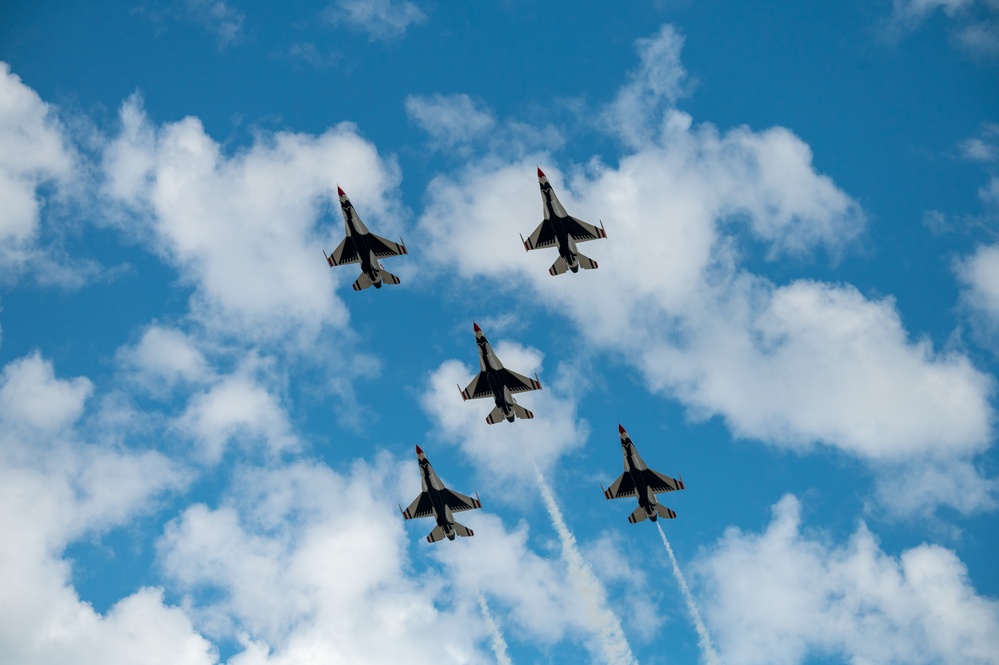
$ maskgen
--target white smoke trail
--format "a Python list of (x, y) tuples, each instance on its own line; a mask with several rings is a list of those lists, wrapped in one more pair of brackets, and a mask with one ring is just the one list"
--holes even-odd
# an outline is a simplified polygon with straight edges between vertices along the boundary
[(661, 525), (657, 521), (656, 525), (671, 561), (674, 573), (676, 577), (699, 638), (698, 642), (704, 659), (709, 665), (718, 665), (720, 661), (712, 645), (708, 631), (701, 617), (689, 588), (679, 568), (677, 560)]
[(596, 631), (607, 662), (613, 664), (637, 664), (623, 631), (619, 619), (606, 605), (604, 591), (589, 566), (583, 559), (578, 549), (575, 538), (566, 525), (552, 493), (538, 466), (535, 464), (536, 477), (544, 502), (560, 538), (562, 545), (562, 556), (567, 565), (569, 574), (582, 594), (585, 602), (584, 608), (590, 627)]
[(489, 630), (491, 637), (491, 645), (497, 660), (500, 665), (512, 665), (512, 662), (507, 652), (507, 644), (503, 635), (493, 617), (490, 611), (485, 598), (480, 591), (476, 587), (476, 594), (481, 612)]

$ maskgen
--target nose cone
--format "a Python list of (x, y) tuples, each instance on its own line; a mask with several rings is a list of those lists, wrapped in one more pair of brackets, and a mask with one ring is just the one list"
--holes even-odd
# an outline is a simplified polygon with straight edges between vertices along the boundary
[(619, 434), (626, 434), (626, 431), (624, 427), (620, 424), (619, 425)]
[(546, 177), (542, 170), (541, 170), (539, 166), (537, 169), (537, 175), (539, 179), (544, 178)]
[(417, 445), (416, 446), (416, 452), (419, 456), (420, 455), (424, 454), (422, 449)]
[(337, 186), (338, 191), (338, 195), (341, 197), (346, 196), (344, 191), (343, 191), (341, 187)]
[(477, 323), (473, 322), (473, 329), (475, 333), (481, 333), (481, 329), (478, 325)]

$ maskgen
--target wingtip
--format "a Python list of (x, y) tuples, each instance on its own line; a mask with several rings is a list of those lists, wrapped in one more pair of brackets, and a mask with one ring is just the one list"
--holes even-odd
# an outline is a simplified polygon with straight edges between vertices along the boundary
[(422, 449), (421, 449), (419, 445), (416, 445), (416, 452), (419, 456), (420, 455), (424, 454)]

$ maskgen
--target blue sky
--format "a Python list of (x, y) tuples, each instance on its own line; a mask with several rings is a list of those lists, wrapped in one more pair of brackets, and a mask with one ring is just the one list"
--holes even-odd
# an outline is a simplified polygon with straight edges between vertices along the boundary
[[(188, 664), (587, 662), (694, 663), (999, 662), (996, 415), (999, 360), (999, 10), (991, 0), (906, 0), (814, 4), (705, 1), (459, 5), (382, 0), (283, 3), (166, 0), (71, 7), (57, 2), (8, 3), (0, 29), (0, 569), (0, 652), (25, 665), (72, 662)], [(652, 523), (628, 524), (634, 501), (604, 501), (599, 490), (622, 472), (617, 423), (624, 424), (650, 467), (685, 480), (688, 490), (660, 497), (679, 517), (662, 525), (677, 557), (678, 577)], [(520, 242), (542, 219), (535, 167), (545, 171), (570, 215), (605, 225), (609, 238), (582, 246), (600, 269), (550, 277), (554, 250), (525, 253)], [(458, 391), (477, 371), (472, 321), (478, 321), (508, 368), (539, 376), (545, 389), (518, 398), (536, 418), (488, 426), (486, 401), (461, 402)], [(329, 268), (321, 258), (343, 238), (338, 183), (373, 233), (406, 240), (410, 255), (384, 261), (402, 285), (354, 293), (355, 267)], [(460, 515), (476, 537), (428, 545), (429, 520), (404, 523), (396, 510), (419, 492), (414, 446), (420, 445), (450, 488), (480, 495), (485, 509)]]

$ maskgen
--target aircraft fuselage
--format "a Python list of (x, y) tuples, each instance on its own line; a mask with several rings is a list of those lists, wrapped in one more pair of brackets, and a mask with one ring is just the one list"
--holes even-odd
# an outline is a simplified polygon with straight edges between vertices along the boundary
[(453, 541), (455, 538), (455, 533), (453, 525), (453, 517), (450, 510), (444, 502), (440, 495), (439, 487), (440, 483), (437, 479), (430, 466), (429, 461), (424, 459), (420, 461), (421, 472), (423, 476), (424, 491), (426, 491), (430, 499), (435, 515), (436, 522), (442, 529), (445, 535), (448, 539)]
[(514, 422), (515, 414), (512, 405), (512, 397), (507, 399), (507, 391), (497, 371), (504, 368), (492, 352), (487, 340), (483, 336), (477, 339), (478, 348), (480, 353), (480, 364), (490, 390), (493, 394), (495, 405), (503, 410), (504, 416), (509, 422)]
[(547, 222), (552, 225), (553, 234), (556, 240), (559, 253), (566, 261), (570, 270), (575, 273), (580, 269), (576, 256), (577, 250), (575, 241), (569, 233), (565, 222), (568, 217), (554, 193), (553, 187), (546, 182), (541, 185), (544, 201)]
[(657, 501), (654, 493), (650, 492), (644, 476), (641, 472), (644, 467), (644, 463), (637, 459), (634, 447), (630, 441), (623, 443), (626, 469), (633, 482), (636, 489), (637, 497), (640, 506), (645, 509), (649, 519), (654, 522), (657, 520), (658, 514), (656, 508)]
[(382, 284), (380, 273), (381, 265), (372, 252), (368, 239), (367, 229), (358, 220), (352, 204), (341, 203), (345, 220), (346, 234), (352, 239), (360, 262), (361, 271), (367, 275), (375, 288), (381, 288)]

